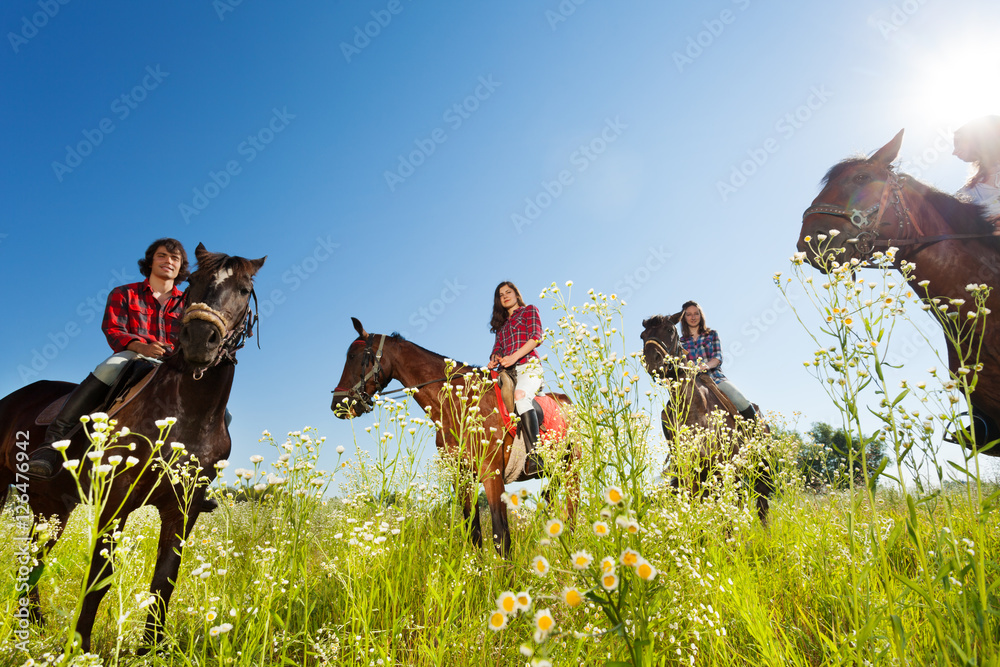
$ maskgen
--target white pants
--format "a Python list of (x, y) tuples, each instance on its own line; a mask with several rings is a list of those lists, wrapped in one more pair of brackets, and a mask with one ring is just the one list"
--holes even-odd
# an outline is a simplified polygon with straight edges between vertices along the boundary
[(750, 402), (737, 387), (727, 380), (717, 382), (718, 387), (722, 392), (733, 404), (737, 411), (742, 413), (750, 407)]
[(539, 392), (543, 383), (543, 371), (538, 360), (530, 357), (527, 362), (517, 365), (517, 377), (514, 394), (516, 413), (521, 414), (533, 409), (532, 400)]

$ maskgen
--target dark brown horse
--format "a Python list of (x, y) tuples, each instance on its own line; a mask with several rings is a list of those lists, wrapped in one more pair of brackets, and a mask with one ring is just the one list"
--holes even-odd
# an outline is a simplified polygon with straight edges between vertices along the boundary
[[(818, 236), (836, 230), (840, 233), (828, 241), (830, 249), (844, 249), (833, 258), (839, 262), (870, 259), (875, 251), (897, 246), (896, 262), (905, 260), (916, 264), (908, 282), (916, 294), (924, 295), (924, 290), (918, 283), (929, 280), (930, 297), (966, 300), (960, 309), (960, 320), (965, 321), (966, 313), (976, 306), (965, 285), (984, 283), (994, 288), (987, 302), (994, 315), (986, 318), (984, 334), (971, 337), (966, 353), (982, 346), (979, 360), (983, 365), (972, 398), (977, 445), (981, 447), (1000, 436), (997, 426), (1000, 422), (1000, 325), (994, 319), (1000, 308), (1000, 240), (980, 206), (963, 202), (893, 170), (892, 165), (899, 151), (903, 134), (901, 130), (892, 140), (868, 158), (846, 159), (829, 170), (823, 182), (824, 188), (804, 213), (798, 248), (814, 266), (822, 268), (814, 253)], [(949, 368), (954, 373), (959, 367), (959, 353), (948, 343)], [(1000, 457), (1000, 445), (983, 452)], [(806, 240), (807, 235), (813, 238), (811, 251)]]
[[(460, 364), (449, 370), (445, 357), (429, 351), (396, 335), (368, 334), (356, 318), (351, 318), (358, 335), (349, 347), (342, 375), (334, 394), (331, 408), (339, 418), (351, 418), (372, 409), (372, 396), (381, 391), (394, 379), (406, 386), (417, 389), (414, 398), (418, 404), (438, 426), (436, 436), (436, 447), (458, 458), (461, 466), (475, 474), (477, 480), (483, 483), (491, 513), (494, 542), (498, 551), (504, 558), (509, 555), (511, 546), (505, 502), (500, 498), (505, 492), (504, 473), (514, 438), (501, 424), (495, 392), (491, 388), (478, 396), (463, 396), (453, 392), (455, 403), (442, 406), (442, 390), (446, 382), (456, 389), (470, 386), (463, 374), (480, 372), (479, 368)], [(479, 515), (475, 508), (475, 488), (461, 490), (464, 516), (469, 525), (472, 543), (481, 548), (482, 538)], [(581, 455), (577, 447), (567, 453), (567, 513), (570, 523), (574, 514), (578, 491), (576, 463)], [(467, 416), (479, 412), (487, 436), (460, 438), (456, 435), (468, 430), (464, 423)], [(562, 406), (570, 405), (570, 399), (562, 394), (548, 394)], [(537, 479), (540, 475), (524, 476), (523, 471), (515, 481)]]
[[(167, 358), (139, 394), (112, 415), (120, 424), (155, 441), (159, 430), (154, 421), (174, 416), (178, 420), (170, 432), (170, 440), (185, 444), (189, 460), (201, 466), (201, 475), (211, 480), (216, 476), (215, 463), (228, 457), (232, 442), (223, 419), (235, 372), (235, 352), (252, 332), (254, 317), (250, 305), (254, 276), (267, 258), (252, 260), (208, 252), (200, 243), (196, 251), (198, 269), (190, 277), (178, 352)], [(79, 502), (76, 485), (65, 469), (50, 480), (26, 479), (20, 454), (42, 443), (46, 428), (35, 421), (44, 408), (72, 390), (72, 383), (40, 381), (16, 391), (0, 400), (0, 504), (6, 499), (9, 484), (27, 490), (28, 503), (36, 520), (59, 517), (50, 540), (43, 548), (42, 555), (54, 545), (72, 510)], [(181, 506), (177, 490), (150, 468), (140, 476), (142, 463), (117, 473), (99, 525), (108, 526), (116, 517), (121, 531), (129, 514), (139, 508), (143, 500), (158, 509), (161, 521), (157, 558), (150, 590), (156, 598), (147, 619), (144, 641), (148, 646), (160, 641), (168, 603), (178, 576), (182, 547), (201, 510), (206, 487), (198, 486), (189, 506)], [(114, 574), (112, 560), (99, 555), (105, 544), (99, 543), (94, 551), (87, 580), (88, 589), (76, 628), (84, 650), (89, 650), (97, 608), (110, 585), (94, 586)], [(147, 462), (151, 455), (151, 447), (144, 439), (127, 435), (118, 441), (119, 445), (135, 444), (134, 452), (116, 447), (106, 449), (104, 463), (114, 454), (130, 455)], [(83, 451), (87, 439), (81, 429), (74, 432), (72, 451)], [(36, 619), (41, 620), (37, 587), (32, 587), (30, 594)], [(81, 481), (88, 480), (86, 462), (81, 468)]]
[[(671, 415), (665, 409), (661, 413), (661, 425), (669, 444), (683, 427), (688, 427), (700, 435), (699, 467), (692, 479), (692, 498), (705, 495), (708, 478), (715, 474), (719, 463), (737, 456), (745, 439), (746, 431), (755, 427), (749, 424), (738, 424), (735, 414), (725, 407), (718, 397), (691, 371), (685, 367), (686, 352), (681, 345), (677, 328), (682, 312), (670, 316), (657, 315), (642, 321), (644, 329), (642, 333), (644, 366), (650, 375), (670, 382)], [(769, 497), (773, 490), (770, 470), (758, 468), (752, 473), (758, 514), (762, 523), (766, 524), (769, 507)], [(725, 414), (721, 425), (711, 418), (715, 410)], [(679, 479), (675, 476), (670, 482), (675, 488), (679, 486)], [(768, 427), (761, 422), (760, 430), (766, 433)]]

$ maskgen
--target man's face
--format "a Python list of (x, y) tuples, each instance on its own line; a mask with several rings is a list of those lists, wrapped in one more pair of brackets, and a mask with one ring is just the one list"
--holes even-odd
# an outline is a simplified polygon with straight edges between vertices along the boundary
[(178, 276), (182, 261), (180, 254), (170, 251), (164, 246), (158, 246), (154, 253), (152, 261), (152, 275), (163, 280), (175, 280)]

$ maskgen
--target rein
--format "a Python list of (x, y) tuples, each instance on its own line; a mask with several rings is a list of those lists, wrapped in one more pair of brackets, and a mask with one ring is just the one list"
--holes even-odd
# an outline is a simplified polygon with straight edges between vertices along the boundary
[[(901, 177), (889, 168), (889, 175), (883, 187), (879, 203), (865, 210), (851, 209), (831, 204), (821, 203), (808, 207), (803, 214), (803, 221), (812, 214), (825, 214), (845, 218), (860, 231), (856, 238), (848, 239), (848, 243), (857, 244), (858, 251), (864, 255), (870, 255), (876, 247), (881, 248), (926, 245), (947, 240), (965, 240), (1000, 236), (1000, 229), (990, 233), (925, 235), (911, 214), (906, 202), (903, 186), (905, 175)], [(896, 213), (899, 238), (889, 238), (884, 241), (878, 240), (877, 228), (883, 226), (882, 218), (890, 202)], [(906, 231), (911, 225), (917, 236), (903, 237)], [(875, 219), (870, 218), (875, 213)]]

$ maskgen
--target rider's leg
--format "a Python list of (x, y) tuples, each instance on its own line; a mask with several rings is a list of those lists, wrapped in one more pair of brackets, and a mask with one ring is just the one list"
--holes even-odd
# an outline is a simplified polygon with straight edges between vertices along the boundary
[(739, 414), (746, 420), (757, 420), (759, 417), (756, 409), (737, 387), (727, 380), (724, 380), (717, 383), (718, 387), (722, 392), (733, 404)]
[[(80, 417), (97, 409), (106, 398), (110, 387), (120, 374), (128, 361), (137, 356), (133, 352), (125, 351), (111, 356), (103, 362), (77, 386), (69, 396), (59, 413), (48, 427), (43, 443), (31, 453), (28, 462), (28, 475), (36, 478), (47, 479), (55, 476), (62, 466), (63, 456), (52, 447), (53, 443), (67, 439), (70, 433), (80, 422)], [(69, 459), (81, 457), (82, 453), (71, 449), (66, 451)]]
[(521, 428), (528, 457), (525, 466), (525, 473), (534, 475), (542, 466), (542, 462), (534, 451), (539, 436), (540, 426), (537, 413), (534, 409), (533, 400), (541, 388), (542, 382), (542, 371), (537, 361), (532, 359), (518, 367), (517, 380), (514, 393), (515, 403), (515, 409), (521, 421)]

